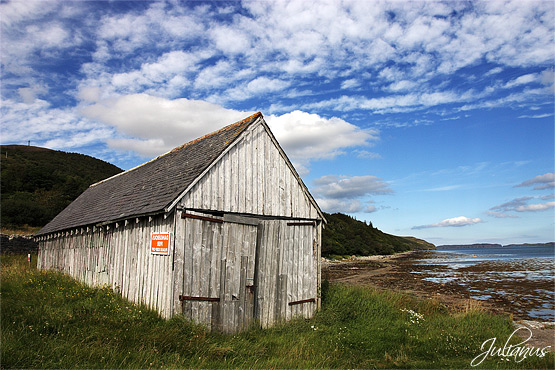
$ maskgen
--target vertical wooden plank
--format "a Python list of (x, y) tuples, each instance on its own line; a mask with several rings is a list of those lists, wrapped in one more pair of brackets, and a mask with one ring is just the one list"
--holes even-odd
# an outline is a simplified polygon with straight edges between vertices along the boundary
[(243, 185), (240, 183), (241, 175), (241, 166), (239, 162), (240, 158), (238, 146), (236, 144), (230, 151), (232, 159), (231, 176), (231, 189), (232, 201), (231, 212), (239, 212), (239, 198), (241, 191), (240, 187)]
[[(302, 299), (305, 299), (313, 297), (310, 293), (310, 277), (312, 274), (312, 267), (309, 262), (312, 254), (312, 237), (311, 233), (313, 226), (303, 226), (304, 231), (303, 234), (303, 270), (302, 268), (303, 278)], [(303, 317), (310, 317), (309, 309), (312, 303), (303, 304)]]
[(171, 307), (170, 315), (181, 314), (181, 303), (178, 296), (183, 295), (183, 284), (184, 247), (185, 229), (184, 231), (185, 221), (180, 216), (182, 212), (174, 211), (174, 223), (173, 246), (173, 270), (172, 287), (173, 291), (171, 301)]
[(267, 236), (270, 231), (270, 225), (269, 221), (262, 221), (260, 227), (260, 233), (259, 237), (260, 243), (258, 247), (259, 252), (257, 256), (259, 262), (257, 268), (257, 312), (258, 318), (262, 327), (265, 327), (266, 317), (267, 284), (266, 283), (268, 270), (267, 269), (267, 263), (268, 247)]
[[(298, 260), (298, 237), (296, 227), (290, 227), (291, 237), (291, 271), (289, 280), (291, 284), (289, 288), (290, 295), (289, 302), (295, 301), (299, 299), (297, 294)], [(291, 318), (297, 315), (297, 305), (291, 307)]]
[[(200, 292), (200, 283), (199, 279), (200, 271), (200, 246), (202, 235), (202, 221), (193, 219), (191, 219), (191, 223), (193, 227), (192, 240), (192, 256), (191, 285), (191, 296), (199, 296)], [(198, 322), (199, 318), (198, 311), (199, 307), (198, 302), (193, 301), (190, 302), (191, 308), (191, 318), (193, 322)]]
[(270, 277), (269, 284), (269, 296), (268, 319), (268, 326), (273, 326), (275, 322), (275, 307), (277, 303), (277, 294), (276, 289), (278, 277), (278, 262), (280, 245), (279, 234), (280, 234), (281, 222), (276, 220), (272, 221), (274, 225), (274, 229), (271, 240), (273, 245), (271, 249), (270, 261), (270, 265), (268, 266), (270, 270), (269, 277)]
[(233, 264), (231, 270), (232, 298), (231, 296), (233, 313), (232, 316), (232, 331), (236, 333), (238, 326), (238, 321), (241, 308), (239, 304), (240, 300), (239, 295), (240, 287), (239, 289), (240, 277), (240, 262), (242, 242), (242, 227), (238, 224), (230, 224), (230, 230), (232, 230), (231, 237), (232, 244), (230, 244), (230, 250), (231, 254), (229, 256), (228, 262), (232, 261)]
[[(150, 294), (152, 286), (152, 279), (153, 259), (149, 249), (144, 245), (146, 263), (143, 296), (143, 301), (148, 307), (152, 307), (150, 300)], [(144, 240), (147, 242), (150, 240), (150, 224), (147, 217), (145, 217), (143, 222), (143, 226), (142, 231)]]
[(220, 267), (219, 276), (220, 280), (219, 282), (220, 290), (219, 294), (220, 302), (218, 302), (217, 307), (213, 313), (213, 322), (212, 326), (216, 328), (216, 330), (225, 331), (226, 320), (225, 313), (224, 305), (226, 304), (225, 295), (226, 297), (226, 270), (227, 272), (226, 260), (227, 259), (223, 258), (220, 263)]
[(265, 144), (264, 142), (265, 148), (266, 170), (263, 176), (264, 177), (265, 201), (264, 206), (266, 215), (273, 215), (273, 207), (275, 192), (273, 188), (276, 185), (272, 183), (273, 173), (275, 169), (275, 164), (272, 157), (273, 152), (272, 149), (272, 144), (269, 136), (267, 135), (264, 135)]
[(251, 163), (252, 173), (252, 197), (251, 212), (254, 214), (259, 214), (259, 208), (258, 195), (259, 191), (258, 187), (259, 185), (258, 181), (259, 165), (259, 148), (258, 137), (257, 133), (258, 129), (251, 131), (252, 141)]
[(237, 176), (237, 187), (236, 191), (237, 203), (235, 210), (236, 212), (245, 213), (246, 187), (246, 155), (245, 140), (243, 139), (236, 144), (237, 152), (237, 162), (235, 168), (236, 171), (235, 176)]
[(218, 187), (219, 188), (215, 189), (217, 195), (218, 201), (218, 205), (216, 209), (223, 210), (224, 208), (224, 202), (223, 198), (225, 194), (224, 186), (225, 188), (224, 179), (225, 174), (223, 168), (224, 163), (224, 159), (222, 158), (216, 165), (216, 172), (215, 174), (218, 181)]
[(274, 284), (275, 293), (274, 304), (277, 307), (274, 311), (274, 320), (277, 322), (281, 321), (283, 296), (282, 292), (283, 286), (283, 279), (280, 280), (280, 277), (283, 273), (284, 244), (285, 240), (285, 234), (287, 226), (284, 222), (280, 220), (276, 220), (279, 230), (278, 234), (276, 235), (277, 241), (275, 253), (274, 257), (275, 261), (275, 265), (273, 274), (275, 279)]
[(239, 308), (238, 319), (237, 324), (240, 331), (246, 329), (248, 321), (246, 309), (248, 304), (247, 294), (246, 293), (246, 280), (247, 276), (248, 256), (243, 255), (241, 256), (240, 265), (239, 294), (239, 300), (241, 303)]
[(253, 185), (252, 176), (253, 171), (252, 152), (252, 130), (246, 134), (245, 139), (245, 160), (244, 164), (245, 168), (245, 184), (244, 188), (245, 194), (245, 203), (243, 213), (253, 213), (252, 204)]
[(138, 223), (136, 219), (134, 224), (138, 237), (138, 256), (139, 254), (137, 270), (141, 272), (137, 275), (137, 301), (144, 304), (144, 295), (145, 283), (147, 267), (146, 247), (144, 237), (144, 229), (142, 220), (138, 218)]
[(264, 182), (265, 166), (267, 159), (265, 153), (265, 144), (264, 137), (267, 133), (260, 131), (258, 137), (258, 156), (257, 161), (258, 161), (257, 184), (258, 191), (257, 202), (257, 214), (263, 215), (267, 214), (264, 207), (265, 205), (265, 191)]
[[(213, 228), (216, 224), (209, 222), (204, 222), (205, 224), (204, 233), (202, 237), (202, 270), (201, 274), (202, 279), (201, 296), (210, 297), (210, 279), (211, 257), (213, 247), (212, 243), (213, 239)], [(209, 325), (211, 321), (210, 317), (211, 313), (211, 302), (202, 302), (202, 315), (201, 319), (203, 324)]]
[[(184, 229), (183, 254), (184, 255), (183, 270), (183, 287), (181, 295), (192, 295), (191, 280), (192, 271), (193, 247), (192, 249), (193, 242), (194, 228), (194, 224), (192, 219), (183, 219)], [(191, 306), (190, 302), (183, 301), (181, 305), (181, 310), (186, 319), (192, 320), (192, 313)]]

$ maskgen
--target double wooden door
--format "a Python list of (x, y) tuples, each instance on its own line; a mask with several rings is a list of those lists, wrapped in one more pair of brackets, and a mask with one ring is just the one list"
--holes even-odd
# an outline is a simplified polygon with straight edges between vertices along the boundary
[(174, 299), (177, 305), (173, 312), (183, 314), (187, 319), (210, 326), (215, 331), (234, 332), (246, 329), (256, 318), (263, 327), (269, 327), (282, 320), (287, 320), (295, 316), (311, 317), (317, 308), (318, 284), (318, 264), (319, 254), (316, 223), (310, 222), (297, 222), (289, 220), (260, 220), (229, 216), (220, 218), (190, 215), (186, 215), (176, 230), (174, 262)]
[[(256, 246), (258, 229), (256, 225), (239, 223), (207, 218), (203, 219), (187, 217), (183, 221), (184, 239), (176, 244), (176, 248), (181, 249), (184, 257), (174, 260), (174, 269), (182, 270), (173, 275), (179, 280), (175, 282), (181, 306), (182, 313), (192, 321), (208, 325), (213, 329), (226, 332), (234, 332), (248, 327), (254, 318), (255, 301), (254, 280)], [(178, 276), (182, 274), (182, 282)], [(176, 249), (176, 254), (180, 254)]]

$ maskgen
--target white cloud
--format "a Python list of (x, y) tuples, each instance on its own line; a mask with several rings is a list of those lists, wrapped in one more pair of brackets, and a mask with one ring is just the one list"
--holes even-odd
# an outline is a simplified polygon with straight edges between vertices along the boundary
[(486, 214), (492, 217), (499, 218), (518, 218), (518, 216), (501, 212), (491, 211), (487, 211)]
[(429, 224), (427, 225), (415, 226), (411, 229), (437, 228), (435, 227), (460, 227), (467, 226), (483, 222), (481, 218), (470, 218), (463, 216), (457, 217), (446, 219), (437, 223)]
[(497, 74), (503, 71), (503, 68), (499, 67), (494, 67), (496, 68), (493, 68), (484, 74), (486, 76), (490, 76), (496, 74)]
[(327, 175), (319, 178), (313, 181), (314, 187), (311, 188), (311, 192), (315, 195), (315, 198), (322, 209), (327, 212), (357, 213), (361, 212), (365, 213), (369, 213), (377, 211), (373, 201), (366, 198), (370, 195), (383, 195), (395, 193), (387, 183), (377, 177), (368, 175), (364, 176)]
[(0, 13), (3, 15), (0, 18), (0, 22), (3, 27), (8, 27), (19, 22), (26, 21), (31, 21), (53, 11), (58, 5), (53, 2), (31, 1), (12, 1), (8, 2), (4, 2), (0, 4)]
[(378, 130), (364, 130), (339, 118), (333, 117), (328, 119), (315, 114), (299, 111), (294, 111), (280, 116), (272, 115), (265, 117), (274, 134), (292, 160), (304, 164), (313, 159), (331, 159), (343, 153), (344, 148), (368, 145), (378, 139)]
[(248, 34), (239, 29), (240, 30), (227, 26), (217, 27), (212, 29), (210, 33), (216, 47), (225, 54), (233, 54), (246, 53), (251, 47), (251, 42)]
[[(502, 2), (500, 7), (485, 2), (459, 3), (324, 1), (317, 7), (298, 1), (260, 3), (254, 2), (234, 3), (226, 7), (205, 4), (153, 3), (121, 13), (105, 15), (98, 11), (99, 23), (77, 15), (96, 8), (88, 4), (58, 3), (39, 6), (32, 2), (25, 6), (17, 2), (1, 3), (9, 29), (3, 29), (4, 64), (9, 71), (28, 76), (37, 50), (68, 49), (85, 41), (97, 47), (92, 53), (94, 68), (82, 68), (88, 79), (79, 83), (80, 87), (102, 86), (104, 90), (121, 94), (146, 93), (170, 98), (187, 96), (219, 103), (244, 100), (261, 93), (287, 91), (296, 76), (331, 79), (337, 78), (342, 90), (359, 89), (371, 84), (378, 90), (407, 94), (375, 98), (353, 97), (313, 104), (314, 109), (332, 108), (338, 110), (362, 109), (379, 113), (404, 112), (450, 103), (459, 103), (484, 98), (486, 93), (445, 91), (442, 85), (427, 84), (435, 77), (442, 77), (484, 59), (495, 65), (485, 75), (499, 74), (506, 66), (521, 67), (544, 65), (552, 61), (553, 7), (541, 2)], [(506, 83), (506, 87), (518, 87), (537, 80), (553, 91), (553, 79), (545, 72), (526, 74)], [(278, 98), (272, 104), (284, 103)], [(304, 110), (313, 110), (306, 103)], [(24, 29), (35, 32), (15, 32)]]
[(341, 212), (342, 213), (371, 213), (377, 211), (376, 207), (370, 204), (366, 204), (359, 200), (332, 199), (324, 198), (315, 198), (318, 204), (324, 212), (333, 213)]
[(132, 94), (115, 99), (105, 100), (81, 109), (87, 117), (115, 127), (120, 133), (134, 139), (122, 140), (112, 140), (107, 143), (121, 149), (132, 150), (144, 156), (151, 156), (155, 154), (161, 154), (173, 148), (245, 117), (252, 113), (228, 109), (205, 101), (182, 99), (169, 100), (144, 94)]
[(538, 119), (550, 117), (554, 115), (553, 113), (545, 113), (547, 114), (529, 115), (522, 115), (517, 118), (525, 118)]
[(382, 158), (380, 154), (379, 153), (371, 152), (364, 150), (357, 149), (352, 152), (355, 153), (358, 158), (371, 159), (378, 159)]
[(282, 80), (276, 79), (272, 79), (265, 77), (258, 77), (247, 84), (247, 89), (254, 94), (265, 93), (263, 92), (279, 91), (284, 89), (290, 85), (290, 83)]
[(24, 103), (7, 100), (2, 101), (2, 126), (0, 138), (3, 144), (24, 144), (30, 141), (35, 145), (43, 146), (54, 149), (67, 149), (83, 147), (94, 144), (101, 144), (107, 139), (114, 136), (114, 130), (107, 126), (99, 123), (95, 123), (81, 117), (77, 111), (71, 108), (67, 109), (52, 108), (48, 102), (39, 99), (35, 99), (28, 103)]
[(510, 211), (516, 210), (516, 208), (526, 205), (526, 203), (530, 200), (534, 198), (532, 197), (527, 196), (523, 197), (517, 198), (505, 203), (490, 208), (490, 210), (495, 211), (509, 212)]
[(547, 174), (540, 175), (533, 178), (525, 181), (519, 184), (514, 187), (524, 187), (531, 186), (535, 185), (533, 189), (536, 190), (540, 190), (551, 189), (555, 188), (555, 173), (545, 173)]
[[(253, 113), (224, 108), (219, 105), (204, 101), (188, 99), (176, 99), (172, 100), (143, 94), (132, 94), (126, 96), (98, 101), (94, 104), (82, 107), (81, 112), (87, 117), (115, 127), (122, 135), (126, 136), (125, 141), (121, 138), (107, 142), (111, 147), (136, 151), (143, 156), (149, 156), (160, 154), (188, 141), (220, 128), (225, 125), (241, 119)], [(377, 139), (378, 132), (374, 130), (363, 130), (358, 127), (338, 118), (327, 119), (318, 115), (299, 111), (296, 111), (279, 116), (271, 115), (265, 118), (280, 144), (301, 172), (306, 173), (309, 162), (316, 159), (331, 159), (342, 153), (345, 148), (368, 145)], [(96, 98), (96, 92), (87, 90), (85, 94), (90, 94)]]
[[(503, 217), (517, 217), (507, 212), (533, 212), (544, 211), (554, 207), (555, 206), (555, 202), (552, 201), (543, 203), (531, 204), (527, 203), (535, 197), (526, 196), (524, 197), (517, 198), (510, 201), (497, 206), (492, 207), (488, 213), (489, 215), (500, 218)], [(545, 196), (539, 197), (539, 199), (544, 200), (548, 200), (553, 199), (553, 193)], [(537, 178), (530, 180), (527, 181), (533, 181)], [(540, 178), (542, 176), (537, 176)]]
[(376, 176), (346, 176), (328, 175), (314, 180), (315, 187), (312, 190), (314, 193), (323, 198), (340, 199), (349, 199), (358, 198), (369, 194), (378, 195), (389, 194), (393, 193), (393, 190), (389, 188), (389, 185)]
[(106, 140), (106, 142), (110, 148), (125, 151), (131, 151), (139, 154), (144, 157), (155, 157), (161, 154), (169, 151), (168, 145), (161, 139), (116, 139), (110, 138)]
[(549, 209), (555, 207), (555, 202), (549, 202), (545, 203), (538, 204), (522, 205), (515, 208), (515, 211), (520, 212), (531, 212), (544, 211)]
[[(11, 77), (3, 79), (4, 89), (30, 104), (37, 98), (44, 99), (50, 82), (59, 78), (50, 71), (73, 57), (75, 72), (59, 72), (68, 85), (56, 86), (65, 99), (70, 93), (87, 104), (97, 103), (84, 109), (89, 116), (115, 126), (125, 137), (117, 145), (137, 148), (130, 140), (146, 140), (144, 153), (172, 146), (173, 138), (165, 133), (165, 128), (176, 129), (179, 134), (196, 133), (171, 122), (178, 99), (170, 101), (161, 114), (162, 136), (148, 137), (145, 129), (154, 121), (151, 108), (161, 106), (165, 99), (186, 97), (193, 101), (212, 102), (215, 106), (241, 107), (235, 103), (260, 95), (273, 94), (266, 99), (276, 111), (285, 112), (300, 108), (312, 112), (328, 109), (343, 111), (363, 110), (379, 113), (408, 112), (448, 104), (465, 104), (460, 110), (531, 102), (554, 90), (553, 72), (544, 68), (552, 62), (554, 6), (545, 2), (455, 2), (323, 1), (316, 7), (307, 2), (295, 1), (231, 3), (227, 6), (195, 3), (159, 2), (108, 12), (91, 2), (11, 2), (0, 3), (2, 30), (2, 68)], [(378, 136), (377, 131), (361, 129), (341, 119), (295, 111), (281, 116), (267, 116), (268, 121), (298, 166), (307, 167), (310, 159), (333, 158), (349, 148), (371, 144)], [(510, 67), (535, 69), (516, 72), (512, 81), (499, 81), (481, 91), (448, 88), (449, 75), (484, 59), (492, 68), (485, 74), (503, 78), (500, 72)], [(357, 90), (358, 96), (329, 97), (338, 86), (345, 90)], [(135, 127), (125, 118), (106, 115), (121, 110), (139, 122)], [(150, 96), (138, 110), (143, 116), (128, 108), (136, 105), (142, 93)], [(512, 87), (510, 95), (499, 97), (495, 87)], [(283, 119), (300, 123), (295, 132)], [(308, 85), (307, 80), (318, 80), (318, 87)], [(542, 87), (527, 88), (533, 82)], [(39, 92), (33, 86), (43, 86)]]
[(390, 90), (394, 92), (411, 90), (412, 89), (418, 85), (418, 83), (413, 81), (404, 80), (400, 80), (395, 82), (390, 85), (389, 86), (389, 90)]
[(504, 85), (505, 88), (509, 88), (526, 84), (539, 81), (540, 77), (538, 74), (527, 74), (525, 75), (519, 76), (519, 77), (508, 82)]
[(341, 85), (341, 89), (348, 89), (359, 86), (360, 85), (360, 81), (356, 79), (352, 78), (353, 79), (349, 79), (342, 81)]

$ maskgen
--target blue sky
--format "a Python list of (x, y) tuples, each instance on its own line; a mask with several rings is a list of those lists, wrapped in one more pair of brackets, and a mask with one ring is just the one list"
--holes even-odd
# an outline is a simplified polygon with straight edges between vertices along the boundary
[(149, 2), (145, 1), (107, 2), (1, 1), (1, 144), (27, 144), (92, 155), (128, 169), (190, 140), (260, 110), (322, 208), (329, 212), (341, 211), (370, 222), (388, 233), (420, 237), (437, 244), (485, 242), (505, 243), (554, 241), (554, 117), (555, 3), (551, 1), (354, 1)]

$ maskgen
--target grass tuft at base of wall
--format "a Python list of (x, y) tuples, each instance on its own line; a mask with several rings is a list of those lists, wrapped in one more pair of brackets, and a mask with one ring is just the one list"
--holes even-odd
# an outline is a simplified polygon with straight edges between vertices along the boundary
[[(368, 288), (337, 285), (324, 286), (322, 308), (312, 320), (299, 319), (265, 330), (254, 327), (246, 332), (234, 335), (212, 333), (179, 317), (166, 321), (146, 307), (130, 303), (106, 287), (90, 288), (60, 273), (39, 271), (27, 265), (26, 256), (1, 256), (1, 368), (469, 368), (471, 360), (483, 352), (480, 348), (483, 342), (495, 336), (502, 346), (513, 331), (510, 318), (492, 315), (477, 309), (450, 315), (438, 301), (418, 299), (398, 292), (379, 292)], [(489, 356), (478, 368), (553, 368), (555, 363), (552, 353), (544, 357), (532, 356), (519, 363), (501, 356)]]

